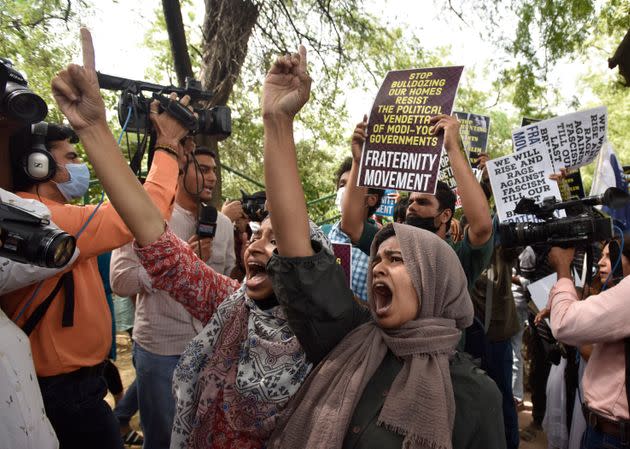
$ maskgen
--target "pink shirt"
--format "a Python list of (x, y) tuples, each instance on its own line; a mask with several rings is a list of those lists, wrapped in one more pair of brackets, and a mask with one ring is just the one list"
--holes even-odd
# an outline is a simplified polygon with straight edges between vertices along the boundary
[(625, 360), (623, 338), (630, 336), (630, 276), (624, 278), (618, 285), (597, 295), (591, 296), (582, 301), (578, 301), (578, 296), (571, 279), (561, 278), (552, 289), (550, 293), (548, 306), (551, 310), (551, 326), (554, 336), (561, 342), (575, 346), (593, 343), (593, 350), (585, 370), (583, 380), (584, 399), (588, 407), (611, 419), (617, 420), (622, 419), (629, 420), (629, 416), (625, 385)]

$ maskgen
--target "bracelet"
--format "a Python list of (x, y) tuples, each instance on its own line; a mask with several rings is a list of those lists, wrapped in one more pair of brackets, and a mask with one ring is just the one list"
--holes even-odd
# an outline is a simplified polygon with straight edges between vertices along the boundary
[(162, 145), (164, 144), (160, 145), (157, 145), (153, 148), (156, 150), (161, 150), (166, 152), (174, 156), (177, 158), (179, 157), (178, 153), (173, 147), (166, 145)]

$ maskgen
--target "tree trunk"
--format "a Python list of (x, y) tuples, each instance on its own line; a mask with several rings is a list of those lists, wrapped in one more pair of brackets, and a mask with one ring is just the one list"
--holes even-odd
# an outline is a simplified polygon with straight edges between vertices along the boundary
[[(226, 105), (247, 53), (247, 45), (259, 16), (259, 7), (251, 0), (205, 0), (206, 11), (203, 26), (201, 83), (204, 90), (214, 92), (214, 96), (207, 106)], [(186, 76), (193, 76), (183, 25), (179, 0), (162, 0), (163, 8), (179, 85), (183, 85)], [(196, 140), (198, 144), (213, 149), (217, 155), (217, 184), (214, 190), (212, 205), (218, 206), (221, 202), (221, 182), (220, 157), (215, 137), (199, 135)]]
[(172, 53), (174, 62), (174, 66), (180, 88), (184, 86), (186, 77), (193, 77), (192, 67), (187, 45), (186, 35), (185, 34), (179, 0), (162, 0), (163, 10)]
[(203, 38), (202, 49), (203, 61), (201, 73), (201, 81), (204, 88), (216, 93), (211, 105), (225, 105), (232, 91), (233, 86), (239, 75), (241, 67), (246, 56), (248, 42), (259, 15), (259, 7), (250, 0), (206, 0), (206, 12), (203, 27)]
[[(221, 105), (226, 105), (239, 74), (242, 65), (247, 54), (247, 45), (259, 16), (259, 7), (251, 0), (205, 0), (206, 10), (203, 27), (201, 83), (204, 89), (214, 92), (214, 97), (208, 106)], [(220, 169), (217, 173), (217, 184), (214, 190), (213, 203), (217, 204), (221, 203), (222, 179)], [(216, 139), (201, 135), (200, 143), (215, 150), (217, 155), (217, 165), (220, 165)]]

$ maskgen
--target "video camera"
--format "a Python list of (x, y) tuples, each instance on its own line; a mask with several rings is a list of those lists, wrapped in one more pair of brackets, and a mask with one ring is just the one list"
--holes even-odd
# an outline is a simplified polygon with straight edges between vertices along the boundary
[(0, 58), (0, 114), (4, 114), (10, 118), (24, 125), (40, 122), (46, 117), (48, 110), (47, 106), (43, 99), (28, 89), (26, 79), (17, 71), (13, 67), (12, 63), (8, 59)]
[[(553, 246), (573, 247), (581, 244), (612, 239), (613, 235), (613, 225), (612, 220), (609, 216), (594, 208), (595, 205), (604, 205), (613, 209), (623, 207), (630, 202), (630, 195), (619, 188), (610, 187), (601, 195), (559, 202), (553, 197), (546, 198), (538, 205), (532, 198), (522, 198), (514, 209), (517, 214), (534, 215), (543, 222), (503, 223), (499, 225), (499, 233), (501, 241), (504, 247), (510, 248), (544, 243)], [(553, 212), (558, 210), (565, 210), (568, 215), (564, 218), (556, 218)]]
[(266, 195), (265, 191), (257, 192), (250, 195), (241, 189), (242, 200), (241, 201), (243, 211), (251, 221), (262, 222), (267, 216), (269, 212), (265, 209)]
[[(14, 261), (52, 268), (58, 268), (66, 265), (73, 255), (76, 245), (76, 239), (67, 233), (51, 225), (49, 220), (20, 207), (0, 201), (0, 255)], [(22, 126), (29, 126), (34, 123), (41, 122), (46, 117), (48, 110), (47, 106), (43, 99), (28, 89), (26, 80), (19, 72), (15, 70), (9, 60), (0, 57), (0, 115), (4, 115), (11, 120)]]
[[(208, 109), (194, 107), (192, 111), (175, 101), (170, 100), (165, 94), (175, 93), (180, 97), (187, 95), (191, 98), (191, 104), (211, 100), (213, 93), (202, 90), (200, 82), (187, 76), (185, 89), (172, 86), (164, 86), (143, 81), (137, 81), (100, 73), (97, 74), (100, 88), (110, 90), (121, 91), (118, 104), (118, 117), (120, 125), (127, 131), (143, 134), (150, 133), (152, 129), (152, 124), (149, 118), (150, 110), (150, 105), (153, 100), (159, 100), (161, 109), (165, 110), (175, 118), (193, 134), (201, 134), (216, 137), (219, 141), (229, 137), (231, 133), (231, 112), (227, 106), (218, 106)], [(143, 91), (154, 92), (150, 98), (144, 96)]]
[(0, 256), (6, 257), (17, 262), (28, 263), (44, 267), (59, 268), (67, 264), (74, 252), (76, 245), (76, 241), (74, 237), (63, 231), (50, 225), (50, 221), (15, 205), (0, 202)]

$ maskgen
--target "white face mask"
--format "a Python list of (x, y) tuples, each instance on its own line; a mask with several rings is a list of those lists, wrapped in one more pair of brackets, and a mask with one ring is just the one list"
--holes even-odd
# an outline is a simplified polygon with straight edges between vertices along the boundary
[(342, 203), (343, 197), (345, 190), (345, 186), (338, 189), (336, 194), (335, 205), (337, 209), (341, 214), (342, 211)]
[(69, 163), (65, 164), (65, 168), (69, 175), (69, 180), (65, 182), (56, 183), (58, 189), (65, 199), (69, 202), (75, 199), (83, 197), (89, 189), (90, 175), (89, 169), (86, 163), (81, 163), (77, 164)]

